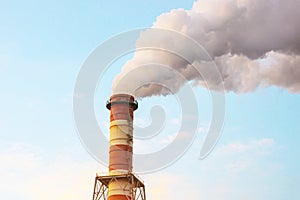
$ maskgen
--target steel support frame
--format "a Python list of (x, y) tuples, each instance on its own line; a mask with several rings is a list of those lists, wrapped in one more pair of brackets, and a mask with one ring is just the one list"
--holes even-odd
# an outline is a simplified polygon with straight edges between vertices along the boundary
[(146, 200), (145, 186), (143, 182), (135, 175), (132, 173), (128, 173), (128, 174), (108, 175), (101, 176), (97, 174), (96, 173), (94, 188), (93, 196), (93, 200), (108, 200), (108, 186), (110, 182), (115, 181), (113, 182), (117, 182), (120, 180), (127, 180), (128, 184), (131, 184), (132, 188), (130, 192), (132, 195), (132, 200)]

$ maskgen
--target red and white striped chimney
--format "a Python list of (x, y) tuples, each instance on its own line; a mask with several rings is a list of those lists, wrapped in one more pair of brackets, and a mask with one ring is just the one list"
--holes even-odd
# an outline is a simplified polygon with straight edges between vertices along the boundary
[[(128, 174), (132, 172), (132, 163), (133, 141), (133, 112), (139, 107), (133, 96), (126, 94), (117, 94), (110, 97), (110, 101), (108, 101), (106, 106), (110, 111), (110, 140), (109, 163), (109, 174), (112, 175)], [(108, 191), (108, 200), (132, 200), (132, 184), (125, 179), (123, 180), (117, 180), (109, 182)]]

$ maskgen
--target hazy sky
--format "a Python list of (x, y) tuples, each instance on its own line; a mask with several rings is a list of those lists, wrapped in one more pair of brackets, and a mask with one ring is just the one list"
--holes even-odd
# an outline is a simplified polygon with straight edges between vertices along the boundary
[[(194, 5), (192, 0), (165, 2), (155, 0), (149, 1), (34, 1), (0, 1), (0, 102), (0, 198), (9, 200), (72, 199), (76, 200), (91, 199), (93, 188), (95, 172), (107, 171), (105, 167), (94, 160), (83, 147), (77, 134), (73, 117), (72, 98), (75, 81), (82, 64), (91, 52), (100, 44), (116, 34), (138, 28), (151, 27), (159, 15), (176, 8), (190, 9)], [(199, 133), (194, 143), (184, 156), (170, 166), (154, 173), (141, 175), (146, 184), (147, 198), (168, 200), (186, 198), (218, 200), (232, 200), (249, 199), (296, 200), (300, 198), (299, 186), (300, 182), (300, 163), (299, 159), (300, 129), (300, 95), (275, 87), (259, 87), (250, 93), (238, 94), (232, 92), (226, 93), (226, 116), (222, 136), (213, 152), (204, 160), (198, 159), (202, 142), (211, 120), (212, 108), (210, 95), (206, 89), (200, 87), (195, 89), (199, 102), (200, 122)], [(147, 98), (141, 101), (135, 116), (137, 125), (146, 125), (151, 123), (150, 111), (155, 104), (164, 109), (166, 116), (166, 126), (158, 136), (149, 140), (135, 140), (134, 151), (144, 153), (156, 151), (166, 146), (174, 137), (180, 125), (180, 111), (173, 96)], [(99, 83), (95, 96), (95, 110), (101, 130), (108, 134), (109, 113), (105, 108), (105, 102), (109, 98), (112, 81), (115, 75), (119, 73), (124, 63), (132, 57), (133, 53), (117, 60), (109, 69), (103, 79)]]

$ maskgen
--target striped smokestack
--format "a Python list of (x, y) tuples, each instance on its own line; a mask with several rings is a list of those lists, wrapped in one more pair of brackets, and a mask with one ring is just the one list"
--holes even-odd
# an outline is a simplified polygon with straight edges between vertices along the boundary
[[(133, 112), (139, 107), (133, 96), (126, 94), (117, 94), (110, 97), (110, 99), (107, 103), (106, 107), (110, 110), (110, 140), (109, 163), (109, 174), (111, 175), (128, 174), (132, 172), (132, 163), (133, 141)], [(108, 186), (108, 200), (132, 200), (132, 184), (126, 179), (122, 180), (111, 181)]]

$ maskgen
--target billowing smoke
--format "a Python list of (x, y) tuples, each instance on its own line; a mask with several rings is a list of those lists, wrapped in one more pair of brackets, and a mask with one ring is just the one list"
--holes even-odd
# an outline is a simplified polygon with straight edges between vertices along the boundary
[[(201, 56), (191, 55), (192, 63), (187, 61), (169, 52), (153, 50), (136, 51), (132, 60), (128, 61), (123, 68), (121, 73), (116, 77), (113, 83), (113, 93), (126, 92), (134, 93), (136, 97), (143, 97), (155, 95), (165, 95), (178, 91), (186, 82), (191, 81), (195, 85), (203, 86), (208, 85), (213, 89), (218, 90), (221, 83), (227, 91), (231, 91), (239, 93), (250, 92), (259, 87), (276, 86), (287, 90), (293, 93), (300, 93), (300, 0), (200, 0), (195, 2), (191, 10), (177, 9), (159, 16), (153, 26), (155, 28), (174, 30), (190, 37), (203, 46), (217, 66), (222, 78), (222, 83), (214, 78), (214, 73), (204, 78), (195, 73), (195, 65), (204, 73), (210, 74), (212, 62), (206, 60)], [(189, 53), (189, 46), (183, 43), (177, 42), (172, 36), (155, 38), (145, 30), (137, 41), (137, 47), (153, 42), (162, 49), (176, 49)], [(169, 66), (171, 70), (164, 68), (160, 69), (160, 66)], [(124, 77), (130, 77), (130, 81), (123, 81)], [(144, 70), (136, 70), (142, 66)], [(155, 64), (156, 67), (148, 67)], [(177, 71), (172, 73), (172, 69)]]

